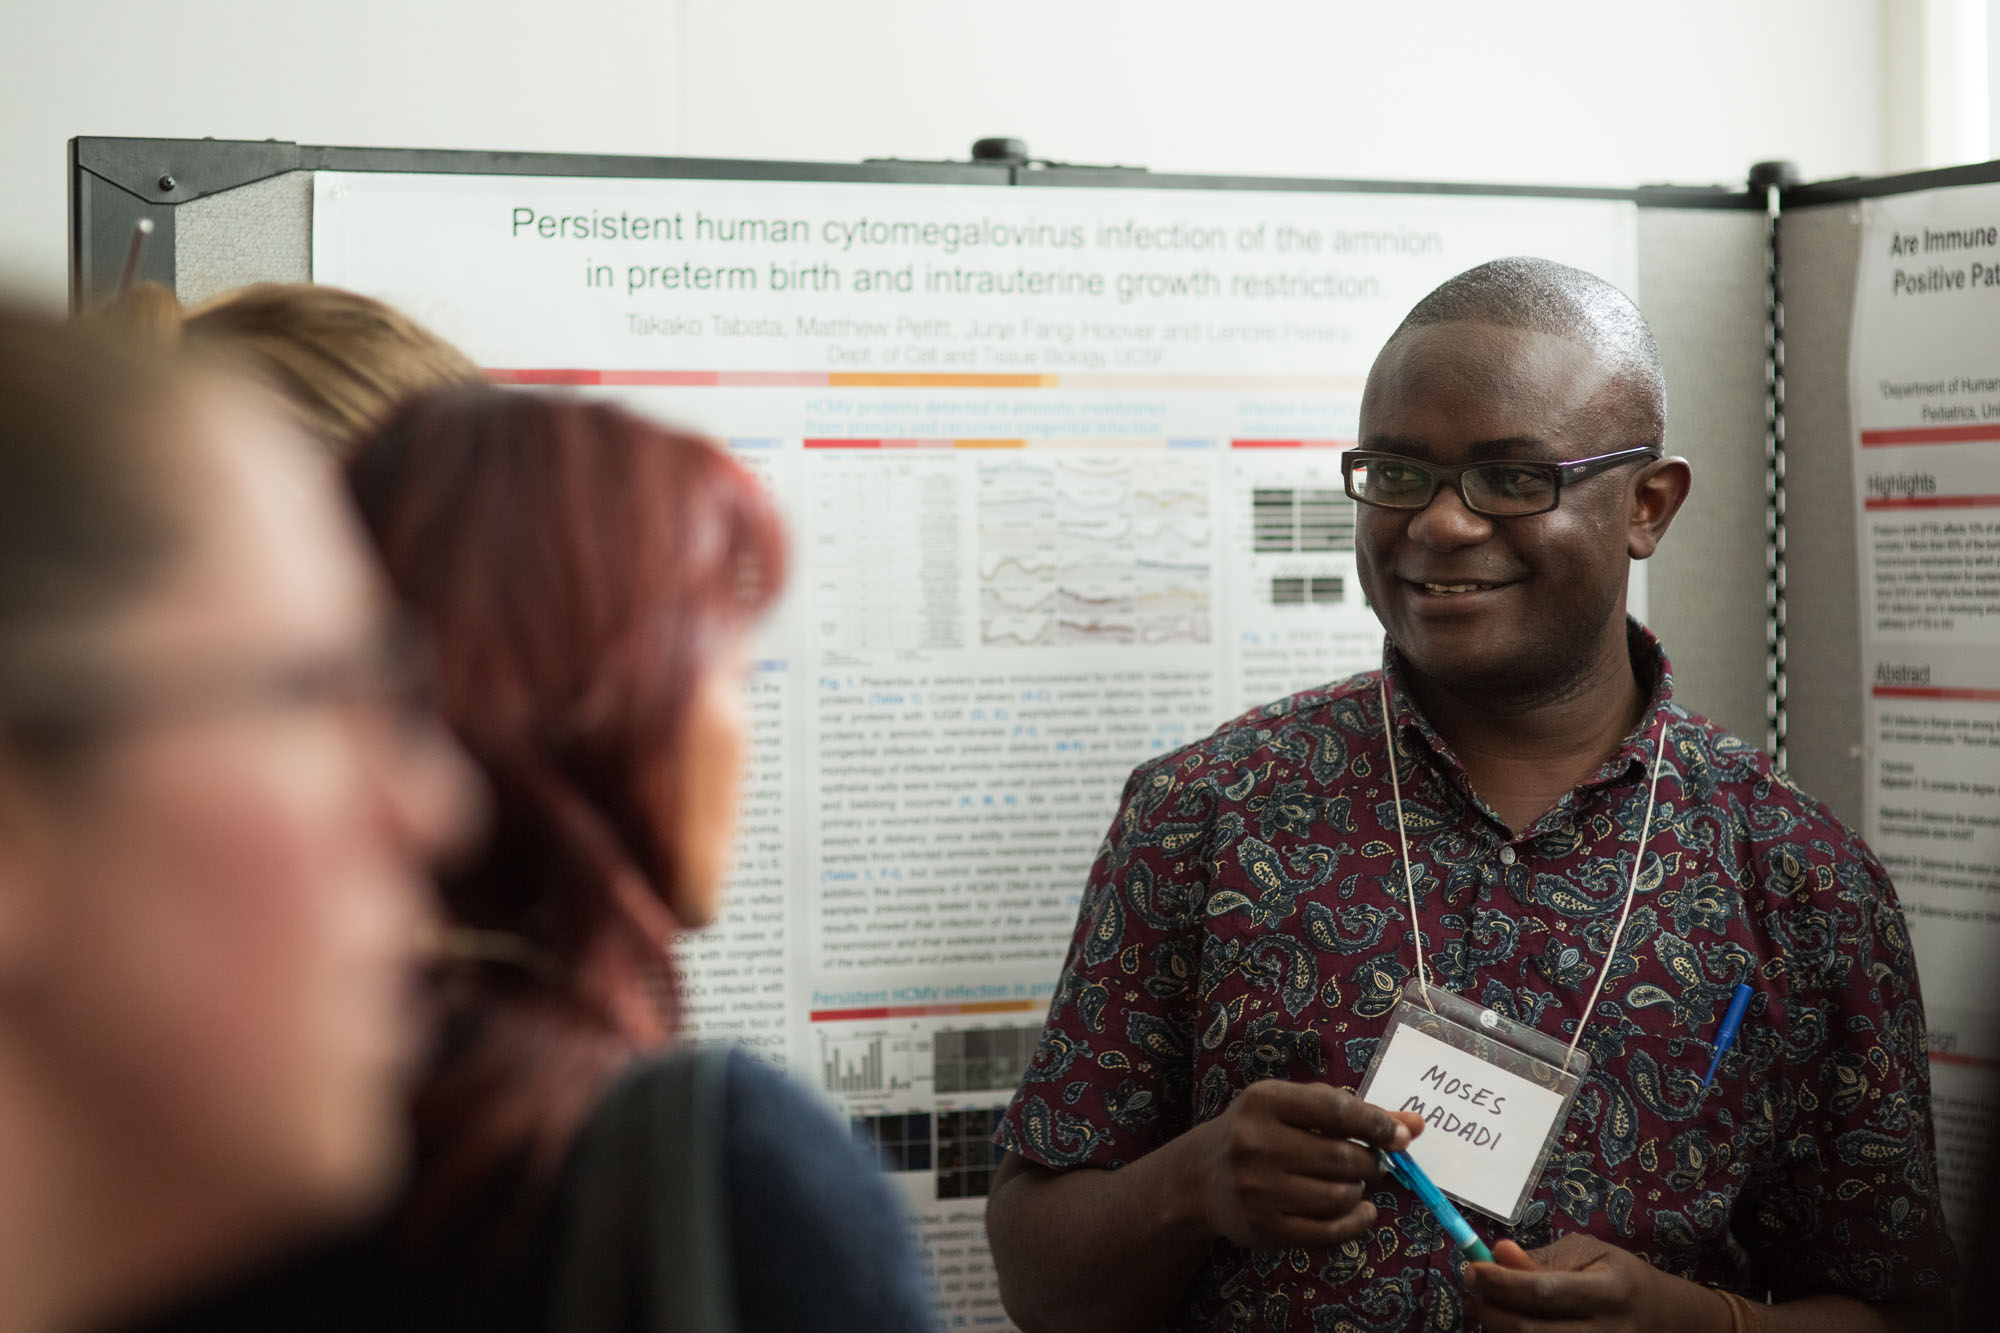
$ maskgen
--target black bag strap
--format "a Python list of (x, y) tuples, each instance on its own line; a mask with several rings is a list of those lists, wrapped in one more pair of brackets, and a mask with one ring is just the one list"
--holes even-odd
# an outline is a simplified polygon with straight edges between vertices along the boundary
[(579, 1134), (564, 1190), (550, 1326), (554, 1333), (734, 1333), (735, 1323), (722, 1159), (728, 1047), (685, 1047), (639, 1064), (620, 1079)]

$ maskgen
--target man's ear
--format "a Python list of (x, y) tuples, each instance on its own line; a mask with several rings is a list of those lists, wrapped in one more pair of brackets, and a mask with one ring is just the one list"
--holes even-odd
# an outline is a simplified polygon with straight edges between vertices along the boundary
[(1628, 512), (1628, 554), (1635, 560), (1647, 560), (1656, 550), (1690, 491), (1692, 476), (1691, 466), (1685, 458), (1668, 457), (1643, 466), (1631, 490)]

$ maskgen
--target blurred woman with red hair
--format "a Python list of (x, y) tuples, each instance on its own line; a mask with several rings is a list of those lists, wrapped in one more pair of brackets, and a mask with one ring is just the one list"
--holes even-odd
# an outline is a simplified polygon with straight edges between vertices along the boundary
[(449, 921), (442, 1049), (416, 1104), (418, 1172), (394, 1219), (190, 1313), (171, 1328), (689, 1328), (902, 1330), (929, 1327), (930, 1306), (887, 1183), (831, 1115), (787, 1079), (739, 1052), (691, 1062), (658, 1057), (675, 1037), (672, 937), (717, 915), (746, 749), (743, 688), (749, 630), (781, 589), (785, 552), (779, 518), (760, 486), (718, 447), (590, 401), (468, 388), (428, 397), (406, 409), (350, 463), (350, 487), (398, 594), (432, 634), (438, 707), (487, 777), (495, 834), (483, 854), (441, 884)]

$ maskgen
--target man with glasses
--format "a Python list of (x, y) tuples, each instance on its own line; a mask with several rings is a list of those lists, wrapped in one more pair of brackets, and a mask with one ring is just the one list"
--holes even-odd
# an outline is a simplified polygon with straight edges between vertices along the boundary
[[(1955, 1275), (1938, 1205), (1923, 1020), (1907, 938), (1886, 874), (1861, 840), (1748, 746), (1678, 704), (1661, 646), (1624, 608), (1630, 561), (1651, 556), (1689, 491), (1688, 463), (1664, 455), (1665, 384), (1654, 339), (1632, 302), (1600, 279), (1544, 260), (1500, 260), (1460, 274), (1419, 303), (1377, 357), (1363, 396), (1360, 445), (1344, 459), (1362, 584), (1388, 635), (1382, 669), (1270, 704), (1136, 770), (1090, 878), (1043, 1041), (1003, 1124), (987, 1220), (1007, 1308), (1026, 1329), (1450, 1329), (1859, 1329), (1922, 1325)], [(1376, 1150), (1403, 1147), (1416, 1126), (1354, 1096), (1405, 984), (1415, 977), (1589, 1055), (1590, 1065), (1515, 1222), (1473, 1216), (1499, 1261), (1466, 1266), (1434, 1217), (1379, 1168)], [(1707, 1085), (1720, 1019), (1740, 984), (1750, 988), (1749, 1018)]]

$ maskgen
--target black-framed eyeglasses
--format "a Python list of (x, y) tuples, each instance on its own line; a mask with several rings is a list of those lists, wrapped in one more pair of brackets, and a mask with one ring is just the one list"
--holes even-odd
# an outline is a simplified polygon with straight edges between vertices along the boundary
[(1468, 511), (1490, 516), (1527, 516), (1556, 510), (1562, 487), (1634, 461), (1663, 457), (1661, 447), (1649, 445), (1567, 462), (1498, 460), (1456, 465), (1437, 465), (1394, 453), (1354, 450), (1343, 455), (1342, 466), (1347, 495), (1361, 503), (1385, 509), (1415, 511), (1428, 507), (1441, 485), (1451, 484)]

